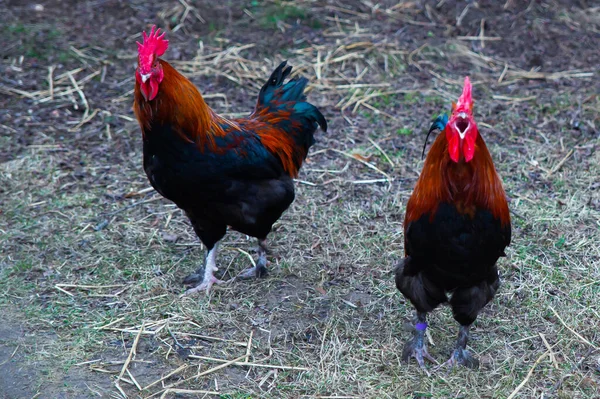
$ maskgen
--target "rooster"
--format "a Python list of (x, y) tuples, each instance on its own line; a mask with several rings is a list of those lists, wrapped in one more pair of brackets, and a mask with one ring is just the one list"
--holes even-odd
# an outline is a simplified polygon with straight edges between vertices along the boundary
[(442, 303), (449, 302), (455, 319), (460, 325), (456, 346), (450, 358), (445, 364), (449, 366), (461, 365), (473, 368), (478, 367), (478, 360), (467, 351), (466, 347), (469, 335), (469, 329), (480, 311), (494, 296), (499, 287), (499, 277), (495, 262), (502, 256), (511, 239), (511, 222), (505, 193), (489, 152), (478, 130), (473, 114), (472, 85), (466, 76), (462, 95), (453, 105), (450, 119), (444, 114), (434, 121), (429, 133), (439, 128), (443, 134), (438, 135), (424, 163), (423, 169), (407, 205), (404, 227), (405, 239), (405, 257), (395, 269), (395, 285), (416, 309), (416, 322), (413, 339), (405, 345), (402, 357), (406, 361), (413, 356), (424, 369), (424, 358), (437, 363), (428, 353), (424, 341), (424, 336), (427, 326), (426, 315)]
[(135, 73), (134, 110), (143, 135), (143, 166), (151, 185), (163, 196), (172, 201), (186, 213), (195, 232), (207, 250), (204, 266), (184, 280), (184, 284), (193, 285), (186, 293), (209, 291), (214, 284), (225, 283), (215, 277), (218, 242), (224, 237), (227, 227), (258, 239), (258, 260), (255, 265), (238, 276), (245, 278), (265, 276), (267, 263), (266, 239), (273, 225), (294, 200), (294, 180), (314, 141), (313, 135), (319, 125), (326, 132), (327, 123), (320, 111), (307, 101), (303, 91), (308, 81), (304, 77), (283, 83), (293, 70), (283, 62), (275, 70), (260, 91), (254, 112), (246, 118), (228, 120), (209, 108), (197, 88), (185, 77), (161, 57), (169, 46), (164, 34), (153, 26), (149, 34), (143, 33), (143, 42), (138, 44), (138, 66)]

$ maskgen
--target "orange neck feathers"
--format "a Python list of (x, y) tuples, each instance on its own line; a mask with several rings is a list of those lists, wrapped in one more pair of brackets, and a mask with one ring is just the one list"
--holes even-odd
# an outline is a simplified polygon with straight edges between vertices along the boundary
[(430, 213), (432, 220), (440, 202), (453, 203), (460, 213), (472, 214), (479, 209), (487, 209), (504, 225), (510, 224), (510, 217), (505, 193), (488, 150), (480, 134), (476, 138), (474, 157), (469, 163), (461, 160), (457, 163), (450, 159), (446, 137), (442, 132), (435, 140), (425, 161), (423, 168), (412, 195), (407, 204), (407, 210), (405, 220), (405, 229), (409, 223), (418, 219), (424, 214)]
[[(227, 148), (219, 148), (214, 140), (218, 137), (223, 137), (235, 131), (253, 132), (259, 137), (262, 144), (267, 150), (279, 158), (285, 171), (292, 177), (296, 177), (304, 159), (307, 153), (307, 149), (299, 148), (295, 145), (293, 137), (275, 125), (283, 120), (288, 120), (291, 112), (282, 110), (274, 112), (265, 107), (254, 113), (250, 118), (229, 120), (217, 114), (206, 104), (197, 88), (186, 78), (173, 68), (170, 64), (163, 60), (159, 60), (165, 73), (156, 96), (152, 101), (146, 101), (137, 82), (134, 91), (134, 111), (139, 122), (144, 138), (151, 127), (151, 123), (169, 124), (181, 139), (191, 143), (195, 142), (201, 152), (207, 147), (210, 151), (217, 152), (227, 151)], [(292, 125), (298, 128), (299, 121), (291, 121)]]
[(134, 111), (139, 122), (144, 136), (152, 123), (160, 123), (171, 124), (178, 135), (184, 140), (197, 143), (199, 149), (204, 149), (207, 145), (211, 148), (215, 147), (214, 138), (226, 135), (223, 126), (230, 126), (236, 130), (240, 130), (237, 124), (218, 115), (206, 104), (197, 88), (167, 62), (163, 60), (159, 60), (164, 72), (164, 76), (157, 95), (151, 102), (145, 101), (137, 81), (134, 90)]

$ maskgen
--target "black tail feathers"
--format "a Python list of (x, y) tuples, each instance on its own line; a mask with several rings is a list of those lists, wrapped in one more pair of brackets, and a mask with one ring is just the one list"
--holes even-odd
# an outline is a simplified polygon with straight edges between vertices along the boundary
[(327, 124), (326, 120), (320, 111), (313, 105), (308, 103), (304, 91), (308, 81), (306, 78), (294, 78), (284, 84), (284, 82), (290, 75), (293, 68), (287, 65), (287, 61), (283, 61), (273, 72), (268, 80), (263, 86), (260, 91), (258, 100), (257, 109), (265, 107), (269, 108), (274, 112), (280, 109), (292, 107), (292, 118), (299, 117), (318, 124), (323, 131), (327, 131)]

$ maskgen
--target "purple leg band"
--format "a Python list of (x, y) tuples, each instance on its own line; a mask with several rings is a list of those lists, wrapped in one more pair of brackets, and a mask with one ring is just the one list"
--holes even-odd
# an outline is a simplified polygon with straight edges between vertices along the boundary
[(416, 326), (416, 330), (419, 331), (425, 331), (427, 327), (427, 323), (425, 322), (423, 323), (417, 323)]

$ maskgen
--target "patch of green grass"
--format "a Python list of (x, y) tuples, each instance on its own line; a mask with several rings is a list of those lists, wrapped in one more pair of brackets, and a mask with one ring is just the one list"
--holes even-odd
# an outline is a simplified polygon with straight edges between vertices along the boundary
[(385, 109), (392, 105), (396, 97), (390, 94), (386, 94), (381, 96), (377, 97), (372, 101), (372, 105), (376, 108), (381, 109)]
[[(424, 96), (423, 97), (423, 103), (429, 104), (430, 105), (434, 105), (438, 107), (442, 110), (449, 107), (446, 100), (440, 96), (434, 95), (426, 95)], [(442, 112), (444, 111), (440, 111), (440, 113)]]
[(59, 40), (65, 33), (53, 26), (41, 24), (24, 24), (19, 22), (7, 26), (6, 33), (8, 42), (20, 41), (19, 51), (19, 55), (23, 55), (28, 58), (33, 58), (45, 61), (65, 63), (70, 60), (72, 56), (69, 50), (63, 50), (56, 45)]
[(295, 5), (289, 2), (276, 1), (265, 6), (260, 5), (258, 1), (252, 2), (252, 4), (260, 16), (259, 21), (260, 26), (266, 29), (277, 29), (279, 22), (289, 22), (299, 20), (307, 22), (310, 27), (314, 29), (320, 29), (322, 26), (318, 20), (310, 17), (306, 9)]

